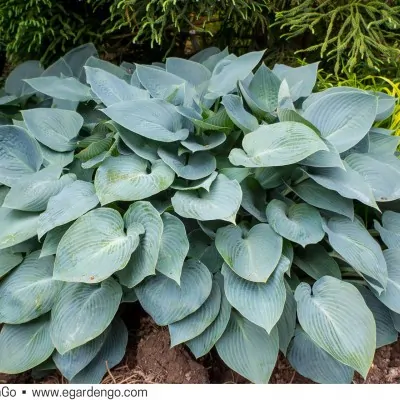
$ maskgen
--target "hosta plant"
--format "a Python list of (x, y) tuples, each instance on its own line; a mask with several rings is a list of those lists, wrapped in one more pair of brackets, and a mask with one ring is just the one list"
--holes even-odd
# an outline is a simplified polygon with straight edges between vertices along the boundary
[(397, 340), (400, 323), (400, 163), (395, 153), (399, 140), (388, 131), (373, 125), (391, 115), (396, 100), (389, 95), (345, 87), (335, 87), (313, 94), (318, 64), (293, 68), (278, 64), (271, 71), (262, 63), (263, 51), (237, 56), (214, 48), (206, 49), (189, 60), (169, 57), (165, 64), (116, 66), (97, 59), (94, 47), (88, 44), (71, 52), (45, 70), (34, 60), (19, 66), (7, 79), (1, 103), (0, 149), (1, 219), (0, 244), (0, 373), (17, 373), (32, 369), (37, 373), (56, 367), (72, 383), (95, 383), (124, 357), (128, 331), (118, 312), (121, 303), (137, 301), (158, 325), (169, 327), (172, 347), (184, 343), (198, 359), (215, 347), (224, 363), (254, 383), (268, 383), (280, 350), (299, 373), (319, 383), (351, 383), (355, 371), (366, 377), (377, 348)]

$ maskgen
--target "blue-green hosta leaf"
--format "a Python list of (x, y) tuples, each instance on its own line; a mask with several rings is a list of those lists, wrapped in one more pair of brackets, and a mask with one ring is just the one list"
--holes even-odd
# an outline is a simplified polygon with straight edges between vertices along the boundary
[(183, 79), (188, 82), (194, 86), (197, 86), (211, 78), (211, 74), (210, 70), (201, 64), (197, 62), (180, 58), (171, 57), (167, 58), (166, 65), (166, 71), (175, 75)]
[(81, 371), (94, 359), (101, 349), (110, 331), (110, 326), (104, 332), (94, 339), (83, 345), (66, 352), (62, 355), (56, 351), (53, 355), (52, 358), (58, 369), (62, 374), (65, 377), (70, 380), (74, 377)]
[[(112, 152), (111, 154), (112, 146), (109, 151), (104, 151), (94, 157), (83, 163), (82, 164), (82, 168), (87, 169), (94, 169), (100, 166), (103, 162), (104, 161), (112, 156)], [(114, 145), (116, 144), (114, 141)]]
[(13, 253), (24, 253), (29, 254), (34, 251), (40, 249), (40, 244), (36, 237), (32, 238), (24, 241), (9, 248)]
[(54, 269), (54, 278), (60, 280), (71, 282), (97, 283), (102, 281), (110, 276), (115, 272), (125, 267), (129, 260), (131, 255), (139, 243), (139, 235), (144, 233), (143, 225), (137, 224), (126, 226), (128, 232), (124, 233), (124, 222), (120, 214), (115, 210), (108, 208), (99, 208), (91, 211), (76, 220), (64, 235), (58, 245)]
[(51, 338), (58, 352), (62, 355), (69, 351), (85, 344), (97, 337), (107, 328), (113, 319), (118, 309), (122, 296), (122, 291), (121, 287), (113, 278), (109, 278), (98, 285), (89, 285), (81, 283), (71, 283), (65, 284), (59, 297), (51, 312), (51, 321), (50, 332)]
[(400, 314), (396, 313), (395, 314), (392, 310), (391, 313), (391, 315), (394, 326), (397, 331), (400, 332)]
[(288, 350), (287, 358), (291, 365), (303, 376), (312, 380), (317, 383), (326, 384), (344, 384), (351, 383), (354, 374), (354, 370), (346, 365), (341, 363), (320, 347), (299, 327), (296, 330), (294, 338)]
[[(299, 122), (309, 127), (319, 134), (320, 133), (316, 127), (308, 121), (301, 116), (296, 110), (287, 108), (278, 108), (277, 113), (280, 122)], [(329, 142), (325, 141), (328, 147)]]
[(243, 233), (242, 229), (237, 226), (231, 225), (218, 229), (216, 236), (215, 243), (216, 247), (226, 263), (238, 275), (247, 281), (256, 282), (266, 282), (276, 268), (281, 257), (282, 249), (282, 238), (277, 234), (273, 230), (268, 224), (258, 224), (251, 228), (247, 233)]
[(364, 180), (360, 174), (354, 170), (345, 162), (344, 163), (346, 170), (339, 168), (311, 168), (306, 172), (308, 176), (320, 185), (328, 189), (338, 192), (341, 196), (352, 199), (355, 199), (371, 207), (378, 209), (372, 189)]
[(206, 265), (210, 272), (214, 274), (220, 271), (224, 262), (224, 261), (217, 249), (215, 245), (215, 241), (209, 246), (207, 247), (202, 255), (201, 254), (200, 261), (205, 265)]
[(331, 211), (347, 217), (353, 220), (354, 218), (354, 206), (352, 200), (341, 196), (335, 191), (327, 189), (310, 179), (308, 179), (292, 188), (295, 194), (299, 196), (304, 201), (315, 207), (325, 210)]
[(113, 105), (102, 110), (107, 116), (120, 125), (127, 129), (147, 138), (162, 142), (172, 142), (186, 139), (189, 134), (188, 130), (182, 128), (182, 118), (173, 105), (161, 100), (153, 99), (147, 100), (136, 100), (120, 102)]
[(388, 273), (386, 290), (383, 291), (378, 297), (380, 301), (393, 311), (400, 314), (400, 267), (399, 269), (400, 261), (400, 248), (393, 248), (382, 251), (385, 258), (387, 267), (387, 273)]
[(224, 277), (226, 295), (231, 305), (250, 321), (263, 328), (270, 333), (282, 315), (286, 299), (286, 290), (284, 280), (284, 273), (288, 270), (290, 262), (287, 258), (282, 256), (276, 269), (266, 283), (256, 283), (243, 279), (236, 274), (225, 264), (222, 269), (222, 273)]
[(62, 167), (58, 166), (50, 166), (28, 176), (24, 176), (11, 188), (6, 197), (3, 204), (3, 207), (25, 211), (29, 211), (33, 212), (38, 211), (44, 211), (51, 197), (56, 195), (63, 190), (62, 189), (75, 181), (77, 177), (73, 174), (68, 174), (64, 175), (60, 178), (62, 171)]
[(38, 144), (35, 139), (30, 136), (25, 129), (11, 125), (0, 126), (0, 183), (10, 186), (18, 181), (23, 175), (31, 174), (38, 171), (43, 161), (43, 157)]
[(304, 330), (316, 344), (327, 352), (337, 360), (355, 369), (365, 378), (373, 361), (376, 343), (376, 329), (374, 317), (358, 290), (351, 284), (326, 275), (317, 281), (312, 288), (307, 284), (303, 282), (296, 288), (295, 297), (297, 304), (298, 318), (301, 325)]
[(159, 146), (159, 142), (153, 141), (137, 134), (121, 126), (116, 124), (118, 133), (124, 144), (129, 148), (136, 154), (146, 160), (153, 162), (159, 159), (157, 152)]
[(269, 334), (262, 328), (249, 321), (238, 313), (233, 311), (226, 329), (222, 336), (216, 344), (218, 354), (229, 367), (254, 383), (268, 383), (270, 377), (275, 366), (279, 350), (279, 343), (278, 332), (276, 328)]
[(4, 249), (26, 241), (27, 240), (36, 236), (37, 229), (38, 225), (39, 213), (26, 212), (4, 208), (0, 208), (0, 219), (2, 222), (0, 233), (0, 249)]
[[(14, 105), (14, 102), (18, 102), (18, 97), (11, 95), (9, 96), (4, 96), (0, 97), (0, 106), (5, 105)], [(5, 124), (7, 120), (5, 117), (4, 121), (5, 121), (4, 123), (2, 118), (2, 124)]]
[(0, 282), (0, 323), (21, 324), (30, 321), (51, 310), (61, 290), (63, 283), (52, 279), (54, 260), (53, 256), (39, 258), (41, 251), (36, 251), (27, 256), (22, 264), (11, 272), (5, 279)]
[(81, 180), (87, 182), (92, 182), (93, 178), (94, 169), (86, 169), (82, 167), (82, 163), (79, 159), (75, 159), (72, 163), (68, 168), (68, 169), (70, 173), (74, 173), (77, 177), (78, 180)]
[(69, 78), (50, 76), (42, 77), (27, 79), (24, 80), (27, 84), (37, 91), (54, 98), (62, 100), (85, 102), (92, 99), (89, 86), (83, 84), (74, 77), (67, 77)]
[(219, 61), (220, 61), (226, 57), (229, 56), (229, 52), (227, 46), (224, 50), (209, 56), (209, 57), (201, 62), (204, 66), (205, 66), (212, 72)]
[(211, 293), (207, 299), (199, 309), (185, 318), (169, 325), (169, 330), (171, 338), (171, 347), (190, 340), (200, 335), (213, 323), (219, 314), (221, 303), (221, 291), (217, 282), (213, 281)]
[(251, 94), (253, 99), (256, 103), (263, 111), (267, 112), (271, 112), (275, 111), (278, 105), (278, 94), (281, 82), (281, 81), (265, 64), (261, 64), (261, 65), (256, 72), (249, 85), (249, 91)]
[(377, 98), (364, 92), (339, 92), (323, 96), (308, 106), (302, 116), (318, 128), (324, 138), (330, 141), (337, 149), (340, 153), (350, 149), (360, 141), (369, 131), (375, 119), (377, 107)]
[(334, 250), (375, 288), (380, 293), (386, 288), (388, 281), (388, 275), (386, 262), (379, 244), (372, 237), (364, 226), (358, 219), (350, 220), (344, 217), (337, 216), (330, 219), (322, 225), (328, 236), (330, 244)]
[(256, 117), (259, 119), (268, 121), (271, 116), (271, 114), (263, 110), (255, 98), (256, 95), (250, 92), (249, 86), (246, 82), (242, 81), (238, 81), (238, 86), (243, 97), (243, 98), (250, 109), (254, 115)]
[(235, 222), (236, 214), (240, 206), (242, 198), (242, 192), (240, 186), (236, 180), (232, 181), (220, 173), (212, 184), (209, 192), (204, 189), (199, 189), (198, 193), (191, 191), (181, 191), (176, 193), (171, 200), (176, 213), (185, 218), (193, 218), (201, 221), (224, 220), (230, 222)]
[(134, 303), (138, 301), (135, 291), (133, 288), (131, 289), (124, 286), (122, 286), (123, 292), (121, 303)]
[(104, 376), (110, 368), (112, 368), (119, 364), (125, 355), (128, 339), (128, 331), (122, 320), (118, 317), (116, 317), (111, 324), (111, 328), (101, 349), (93, 360), (80, 372), (71, 380), (70, 384), (99, 384)]
[(396, 97), (387, 94), (382, 92), (377, 92), (369, 91), (369, 93), (377, 97), (378, 101), (377, 112), (377, 114), (375, 118), (376, 121), (382, 121), (386, 119), (391, 115), (393, 114), (394, 108), (397, 100)]
[(203, 64), (204, 62), (212, 56), (222, 53), (220, 49), (216, 47), (208, 47), (206, 48), (201, 50), (189, 58), (189, 60), (195, 62)]
[(213, 221), (208, 221), (204, 222), (200, 221), (197, 221), (197, 223), (206, 235), (211, 239), (215, 241), (216, 235), (217, 230), (228, 225), (228, 221), (218, 220), (211, 220)]
[[(99, 69), (119, 78), (125, 80), (129, 82), (130, 80), (130, 75), (127, 71), (122, 65), (118, 66), (112, 63), (93, 56), (92, 56), (87, 59), (84, 68), (86, 75), (87, 80), (89, 83), (89, 79), (87, 71), (87, 67), (91, 67), (97, 69)], [(131, 65), (135, 69), (135, 65)]]
[(385, 243), (388, 248), (396, 248), (400, 247), (400, 214), (389, 210), (383, 213), (382, 218), (382, 222), (383, 226), (380, 225), (378, 221), (374, 221), (374, 227), (379, 233), (383, 242)]
[(5, 198), (7, 195), (10, 189), (9, 187), (4, 186), (0, 186), (0, 205), (1, 207), (3, 203)]
[(67, 224), (65, 225), (59, 226), (53, 229), (48, 232), (43, 243), (42, 249), (41, 251), (40, 258), (45, 257), (51, 255), (55, 255), (57, 250), (58, 245), (61, 240), (61, 239), (71, 225), (72, 224)]
[[(283, 241), (282, 254), (283, 255), (290, 261), (290, 268), (292, 264), (294, 257), (294, 252), (293, 247), (290, 241), (284, 239)], [(287, 275), (290, 276), (290, 271), (288, 271)]]
[(56, 165), (64, 167), (72, 163), (74, 159), (74, 151), (66, 152), (62, 152), (62, 153), (55, 151), (40, 143), (39, 142), (40, 149), (42, 153), (43, 157), (43, 166), (46, 167), (52, 165)]
[(230, 132), (234, 126), (233, 123), (229, 117), (225, 107), (220, 107), (216, 113), (210, 112), (207, 117), (203, 119), (202, 115), (198, 113), (195, 109), (191, 108), (183, 107), (176, 107), (176, 111), (193, 123), (196, 127), (205, 131), (223, 131)]
[(196, 137), (189, 136), (185, 141), (181, 141), (181, 145), (189, 150), (194, 153), (199, 152), (207, 151), (215, 148), (224, 143), (226, 139), (226, 135), (222, 132), (214, 132), (209, 135), (203, 135), (200, 137), (196, 136)]
[(286, 80), (289, 87), (291, 96), (294, 101), (302, 97), (308, 97), (311, 93), (316, 83), (318, 67), (318, 63), (313, 63), (311, 64), (295, 68), (281, 64), (276, 64), (272, 71), (281, 81)]
[(208, 90), (214, 98), (227, 94), (235, 88), (238, 81), (243, 80), (248, 76), (261, 60), (264, 53), (264, 51), (259, 51), (257, 52), (251, 52), (236, 58), (225, 58), (218, 62), (213, 71), (209, 84)]
[[(292, 97), (288, 83), (285, 78), (281, 83), (278, 94), (278, 110), (287, 110), (296, 111), (296, 109), (294, 105), (294, 101)], [(317, 129), (311, 124), (305, 124), (308, 126), (312, 126), (312, 129), (317, 131)], [(302, 82), (298, 82), (299, 86)]]
[(67, 63), (70, 67), (73, 75), (80, 79), (80, 81), (85, 82), (85, 72), (83, 68), (86, 62), (92, 57), (98, 57), (98, 53), (93, 43), (86, 43), (71, 50), (64, 55), (63, 58)]
[(243, 168), (237, 167), (239, 168), (233, 167), (235, 168), (223, 168), (218, 171), (227, 177), (231, 180), (235, 180), (239, 183), (240, 183), (245, 179), (252, 174), (252, 170), (249, 168)]
[(341, 279), (341, 272), (339, 266), (333, 258), (328, 253), (322, 245), (317, 244), (307, 246), (305, 249), (298, 249), (294, 258), (294, 263), (309, 276), (316, 280), (321, 278), (326, 275)]
[(280, 200), (274, 199), (267, 205), (266, 213), (268, 221), (272, 228), (280, 235), (291, 241), (298, 243), (304, 247), (307, 245), (317, 243), (324, 237), (324, 232), (322, 228), (322, 219), (316, 208), (304, 203), (289, 206)]
[(9, 248), (5, 249), (0, 250), (0, 278), (1, 278), (18, 265), (23, 261), (23, 256), (19, 253), (15, 253)]
[(5, 82), (5, 93), (20, 97), (26, 94), (30, 94), (34, 91), (25, 83), (25, 79), (39, 77), (43, 73), (43, 69), (39, 61), (29, 60), (19, 65), (11, 71), (7, 78)]
[(193, 181), (188, 185), (184, 183), (186, 181), (182, 180), (175, 180), (175, 181), (171, 186), (171, 188), (182, 191), (191, 190), (197, 190), (201, 188), (206, 189), (204, 190), (210, 191), (210, 188), (212, 184), (215, 180), (218, 175), (218, 174), (215, 170), (213, 173), (206, 177), (205, 178)]
[(297, 305), (292, 291), (289, 285), (285, 281), (286, 295), (286, 299), (282, 314), (278, 322), (277, 321), (277, 326), (279, 337), (279, 347), (283, 354), (286, 356), (289, 345), (294, 335), (296, 326), (296, 319)]
[(166, 100), (176, 89), (185, 85), (185, 80), (172, 73), (159, 69), (157, 69), (151, 66), (141, 65), (136, 65), (136, 69), (135, 72), (142, 86), (149, 92), (151, 96), (157, 99)]
[(231, 94), (223, 96), (221, 103), (224, 105), (229, 117), (234, 123), (237, 126), (245, 133), (247, 133), (256, 130), (259, 126), (257, 119), (251, 114), (244, 109), (242, 98), (236, 95)]
[(33, 368), (45, 361), (50, 357), (54, 350), (54, 346), (49, 334), (50, 320), (49, 315), (45, 315), (38, 319), (21, 325), (5, 325), (0, 332), (0, 353), (2, 356), (0, 359), (0, 372), (8, 374), (16, 374), (24, 372)]
[(50, 199), (47, 205), (46, 211), (41, 214), (39, 218), (38, 235), (40, 239), (48, 231), (73, 221), (92, 209), (98, 205), (99, 201), (95, 192), (94, 186), (92, 183), (78, 180), (68, 186), (64, 187), (59, 193)]
[(354, 153), (346, 157), (346, 162), (352, 169), (360, 174), (371, 188), (375, 198), (379, 202), (392, 201), (400, 198), (400, 160), (393, 155), (383, 154), (360, 154)]
[(180, 286), (173, 280), (159, 273), (153, 277), (149, 277), (138, 285), (135, 290), (140, 303), (145, 310), (154, 320), (158, 325), (165, 326), (181, 320), (199, 309), (209, 296), (211, 292), (212, 284), (211, 272), (199, 261), (193, 260), (189, 260), (185, 262), (182, 270)]
[(254, 177), (260, 184), (263, 189), (272, 189), (277, 187), (283, 184), (285, 179), (288, 179), (291, 175), (293, 170), (293, 166), (287, 166), (285, 167), (277, 167), (257, 168), (255, 171)]
[(163, 223), (163, 231), (161, 239), (160, 249), (157, 262), (156, 269), (163, 274), (173, 280), (179, 285), (183, 264), (189, 250), (189, 243), (184, 225), (180, 220), (180, 219), (168, 213), (164, 213), (161, 218)]
[(228, 157), (233, 165), (242, 165), (246, 167), (264, 167), (283, 166), (296, 163), (309, 156), (319, 150), (329, 150), (324, 143), (319, 137), (317, 133), (310, 128), (300, 123), (294, 122), (281, 122), (270, 125), (262, 125), (256, 130), (246, 135), (243, 140), (242, 144), (244, 151), (240, 149), (233, 149)]
[[(354, 153), (367, 153), (369, 152), (370, 144), (369, 133), (361, 139), (357, 144), (348, 150), (344, 152), (340, 155), (342, 159), (345, 159), (350, 155)], [(330, 145), (334, 147), (332, 144)]]
[(178, 155), (175, 147), (169, 148), (158, 148), (158, 155), (177, 175), (179, 177), (190, 180), (196, 180), (204, 178), (208, 176), (216, 170), (216, 160), (214, 156), (207, 152), (200, 152), (188, 155), (184, 154), (180, 156)]
[(390, 311), (385, 305), (381, 303), (375, 295), (369, 290), (365, 287), (360, 285), (357, 287), (374, 316), (375, 321), (376, 325), (376, 349), (386, 345), (396, 342), (398, 337), (398, 333), (394, 326)]
[(87, 81), (95, 95), (100, 99), (103, 104), (107, 106), (124, 101), (144, 99), (142, 100), (150, 99), (150, 95), (146, 90), (140, 89), (127, 83), (126, 81), (102, 69), (85, 66), (85, 69)]
[(124, 216), (125, 223), (129, 225), (140, 224), (144, 227), (145, 233), (141, 235), (139, 244), (134, 252), (125, 268), (116, 273), (122, 285), (131, 288), (137, 285), (146, 277), (150, 275), (154, 275), (156, 271), (156, 266), (160, 249), (163, 230), (163, 223), (159, 213), (153, 205), (146, 201), (137, 201), (132, 204)]
[(147, 172), (148, 166), (147, 161), (135, 155), (125, 156), (121, 155), (117, 157), (111, 157), (104, 161), (97, 170), (94, 183), (97, 195), (102, 205), (117, 201), (132, 201), (145, 199), (167, 189), (173, 182), (175, 175), (174, 171), (161, 160), (157, 160), (152, 164), (150, 172)]
[(381, 128), (372, 128), (369, 132), (369, 152), (379, 154), (394, 154), (399, 144), (400, 138), (399, 136), (392, 136), (392, 131)]
[(241, 206), (249, 213), (256, 218), (259, 222), (268, 222), (265, 215), (266, 199), (266, 193), (255, 178), (250, 177), (241, 182), (241, 187), (243, 195)]
[(200, 259), (205, 252), (207, 248), (211, 245), (211, 241), (209, 236), (201, 229), (195, 229), (188, 234), (189, 245), (188, 258)]
[(214, 279), (218, 284), (221, 296), (220, 307), (217, 317), (214, 320), (201, 334), (190, 340), (186, 344), (194, 355), (197, 358), (201, 357), (208, 353), (220, 338), (225, 330), (229, 321), (231, 312), (231, 306), (225, 295), (223, 278), (220, 273), (215, 275)]
[(64, 152), (74, 150), (76, 147), (76, 138), (84, 122), (83, 118), (77, 112), (73, 111), (57, 109), (39, 108), (22, 111), (22, 114), (25, 122), (28, 129), (38, 141), (55, 151)]
[(340, 168), (345, 169), (343, 162), (338, 151), (332, 143), (327, 140), (322, 138), (322, 139), (329, 151), (318, 151), (303, 160), (301, 160), (300, 164), (313, 167), (336, 167)]

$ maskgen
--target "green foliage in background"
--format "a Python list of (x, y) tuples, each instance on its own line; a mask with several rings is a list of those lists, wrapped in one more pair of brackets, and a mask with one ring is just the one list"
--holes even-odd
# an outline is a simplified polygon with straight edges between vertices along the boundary
[(301, 0), (297, 6), (289, 9), (278, 11), (276, 24), (289, 31), (282, 36), (289, 40), (306, 34), (311, 31), (313, 38), (311, 45), (296, 51), (302, 53), (319, 51), (321, 57), (332, 61), (336, 75), (344, 69), (350, 72), (354, 70), (358, 63), (362, 62), (367, 68), (379, 70), (382, 65), (399, 62), (400, 52), (398, 45), (400, 37), (400, 5), (395, 5), (395, 1), (369, 0)]
[[(364, 76), (377, 71), (392, 78), (398, 74), (399, 50), (400, 5), (394, 0), (273, 0), (200, 0), (61, 0), (0, 0), (0, 48), (5, 48), (10, 62), (14, 63), (41, 55), (41, 61), (48, 64), (70, 48), (90, 40), (103, 52), (132, 54), (132, 49), (142, 45), (149, 53), (151, 48), (157, 48), (162, 55), (188, 56), (210, 45), (229, 48), (239, 54), (252, 50), (267, 48), (266, 59), (272, 63), (278, 61), (295, 66), (295, 55), (300, 53), (310, 62), (322, 59), (324, 70), (338, 73), (355, 71)], [(135, 60), (142, 59), (135, 52)]]
[[(187, 35), (191, 32), (212, 37), (226, 35), (220, 38), (227, 44), (232, 44), (232, 34), (236, 39), (249, 41), (256, 33), (266, 35), (270, 19), (270, 13), (273, 6), (278, 4), (283, 5), (286, 1), (279, 0), (275, 1), (261, 0), (252, 1), (242, 0), (225, 0), (221, 1), (209, 0), (189, 0), (185, 1), (169, 0), (164, 1), (156, 0), (115, 0), (110, 9), (111, 13), (110, 20), (114, 22), (113, 31), (118, 30), (122, 27), (127, 28), (132, 32), (134, 41), (149, 41), (151, 45), (161, 45), (166, 41), (173, 46), (177, 37), (182, 33)], [(94, 0), (95, 4), (107, 4), (108, 0)]]
[(212, 46), (189, 58), (167, 57), (166, 62), (151, 65), (123, 63), (119, 66), (100, 60), (92, 43), (69, 52), (45, 70), (35, 60), (21, 64), (8, 77), (0, 96), (0, 319), (0, 373), (57, 369), (72, 383), (99, 383), (107, 370), (118, 364), (124, 356), (129, 332), (119, 316), (120, 303), (137, 301), (159, 326), (168, 326), (172, 347), (184, 343), (198, 359), (215, 347), (224, 363), (254, 383), (268, 383), (280, 350), (300, 374), (319, 383), (351, 383), (356, 370), (366, 378), (377, 348), (397, 341), (400, 328), (400, 162), (396, 149), (400, 139), (379, 125), (391, 116), (397, 99), (384, 92), (338, 85), (314, 92), (319, 63), (294, 68), (278, 63), (270, 70), (262, 61), (264, 51), (249, 52), (240, 57)]
[(0, 42), (7, 53), (8, 61), (12, 63), (39, 58), (42, 62), (47, 63), (57, 58), (68, 50), (88, 41), (95, 42), (101, 49), (108, 37), (99, 29), (102, 18), (102, 8), (95, 9), (88, 0), (0, 0)]

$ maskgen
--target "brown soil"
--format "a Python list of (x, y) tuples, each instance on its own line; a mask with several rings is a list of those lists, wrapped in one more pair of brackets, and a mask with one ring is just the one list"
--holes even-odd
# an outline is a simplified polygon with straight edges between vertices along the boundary
[[(226, 366), (214, 351), (202, 358), (196, 361), (188, 350), (182, 344), (171, 349), (170, 344), (168, 329), (157, 327), (151, 319), (147, 316), (130, 324), (130, 336), (126, 356), (120, 365), (110, 371), (103, 381), (104, 384), (123, 383), (135, 384), (168, 383), (185, 383), (202, 384), (206, 383), (225, 384), (245, 384), (249, 382)], [(400, 384), (400, 341), (395, 344), (378, 349), (370, 373), (365, 381), (357, 373), (352, 383), (357, 384), (367, 383), (372, 384)], [(272, 375), (270, 383), (277, 384), (307, 384), (314, 383), (295, 372), (284, 357), (280, 354), (277, 365)], [(15, 376), (0, 375), (0, 384), (9, 383), (67, 383), (57, 372), (39, 381), (34, 381), (27, 373)]]

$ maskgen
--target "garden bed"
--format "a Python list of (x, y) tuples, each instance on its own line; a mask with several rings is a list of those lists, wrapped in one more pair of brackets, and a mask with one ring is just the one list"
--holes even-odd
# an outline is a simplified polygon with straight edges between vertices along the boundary
[[(127, 351), (124, 359), (118, 366), (109, 371), (103, 380), (103, 384), (154, 384), (158, 383), (175, 384), (245, 384), (251, 383), (227, 367), (214, 351), (202, 358), (196, 361), (188, 350), (182, 344), (171, 349), (168, 329), (159, 327), (137, 306), (128, 306), (124, 312), (124, 319), (129, 327), (129, 341)], [(374, 361), (366, 382), (356, 373), (353, 384), (400, 384), (400, 341), (392, 345), (383, 347), (377, 350)], [(272, 375), (270, 383), (277, 384), (310, 384), (314, 383), (295, 372), (284, 357), (280, 355), (279, 360)], [(29, 373), (13, 376), (0, 374), (0, 383), (19, 383), (65, 384), (68, 382), (58, 373), (53, 373), (40, 380), (34, 380)]]

